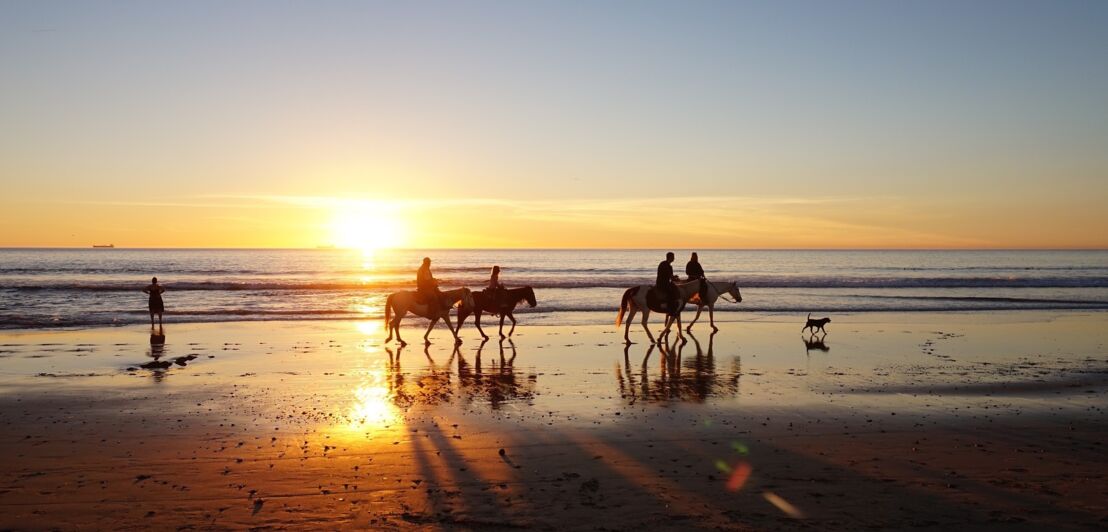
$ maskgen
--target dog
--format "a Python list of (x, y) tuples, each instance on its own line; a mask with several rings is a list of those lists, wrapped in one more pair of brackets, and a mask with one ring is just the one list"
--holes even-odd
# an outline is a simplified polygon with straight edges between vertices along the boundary
[(831, 322), (831, 318), (827, 317), (819, 319), (812, 319), (809, 312), (806, 324), (801, 330), (803, 333), (806, 329), (810, 330), (813, 334), (818, 330), (826, 333), (824, 328), (826, 324)]

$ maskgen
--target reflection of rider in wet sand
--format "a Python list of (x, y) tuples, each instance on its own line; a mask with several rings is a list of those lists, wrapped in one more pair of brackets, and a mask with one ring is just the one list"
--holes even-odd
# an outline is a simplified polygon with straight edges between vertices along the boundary
[(430, 269), (431, 263), (431, 259), (425, 257), (417, 273), (417, 296), (431, 308), (437, 309), (441, 309), (440, 298), (441, 294), (438, 288), (438, 282), (434, 278)]

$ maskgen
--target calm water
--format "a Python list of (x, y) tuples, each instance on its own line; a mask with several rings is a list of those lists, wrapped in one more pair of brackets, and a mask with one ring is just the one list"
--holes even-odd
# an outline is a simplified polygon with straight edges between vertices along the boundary
[[(445, 288), (462, 285), (480, 289), (492, 264), (503, 266), (502, 281), (509, 286), (530, 285), (536, 288), (540, 306), (526, 311), (530, 322), (577, 323), (589, 312), (611, 312), (613, 320), (624, 287), (652, 282), (656, 265), (665, 252), (645, 250), (496, 250), (402, 251), (383, 253), (369, 260), (358, 252), (339, 250), (130, 250), (118, 249), (34, 250), (0, 249), (0, 328), (27, 328), (142, 323), (148, 320), (143, 288), (155, 274), (168, 290), (165, 296), (168, 322), (206, 321), (378, 318), (387, 292), (411, 288), (420, 259), (427, 254), (435, 260), (433, 270)], [(1037, 309), (1108, 309), (1108, 251), (769, 251), (701, 250), (701, 260), (711, 280), (738, 280), (745, 300), (739, 305), (722, 303), (723, 319), (734, 318), (742, 312), (777, 312), (825, 314), (848, 312)], [(675, 270), (682, 272), (689, 253), (679, 250)]]

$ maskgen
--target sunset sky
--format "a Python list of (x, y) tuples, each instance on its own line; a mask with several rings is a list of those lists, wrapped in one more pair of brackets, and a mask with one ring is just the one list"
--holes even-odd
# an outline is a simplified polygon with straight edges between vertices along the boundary
[(426, 247), (1007, 248), (1108, 246), (1108, 1), (903, 2), (161, 2), (3, 2), (0, 17), (0, 246), (254, 247), (377, 246)]

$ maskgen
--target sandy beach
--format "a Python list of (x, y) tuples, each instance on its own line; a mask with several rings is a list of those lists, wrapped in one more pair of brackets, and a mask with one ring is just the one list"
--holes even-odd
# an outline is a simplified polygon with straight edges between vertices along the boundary
[[(1108, 354), (1103, 313), (1003, 312), (838, 315), (822, 345), (806, 342), (792, 316), (757, 315), (723, 323), (714, 337), (703, 324), (683, 346), (624, 345), (613, 326), (521, 326), (513, 340), (481, 343), (472, 325), (463, 331), (464, 344), (454, 352), (445, 328), (433, 332), (434, 345), (385, 346), (380, 321), (182, 324), (167, 326), (164, 346), (150, 344), (148, 327), (18, 331), (0, 333), (0, 452), (0, 528), (114, 528), (365, 527), (391, 529), (508, 528), (628, 530), (644, 527), (726, 529), (830, 528), (1098, 528), (1108, 523), (1108, 485), (1103, 433), (1107, 430)], [(412, 321), (404, 334), (418, 339), (422, 324)]]

